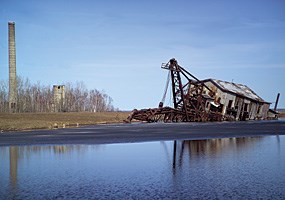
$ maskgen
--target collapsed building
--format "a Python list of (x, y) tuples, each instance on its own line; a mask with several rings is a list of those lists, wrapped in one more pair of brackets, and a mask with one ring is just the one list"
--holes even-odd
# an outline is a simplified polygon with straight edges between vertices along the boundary
[(265, 101), (255, 93), (255, 92), (245, 85), (235, 83), (212, 79), (206, 79), (201, 81), (212, 90), (210, 91), (204, 88), (203, 93), (208, 95), (214, 92), (214, 96), (210, 98), (207, 101), (205, 109), (207, 110), (217, 110), (222, 115), (224, 119), (231, 120), (246, 120), (263, 119), (267, 119), (267, 114), (271, 103)]
[[(160, 121), (169, 122), (220, 121), (236, 121), (247, 120), (268, 119), (268, 114), (274, 118), (278, 118), (278, 113), (270, 109), (270, 103), (265, 101), (246, 85), (229, 82), (213, 79), (200, 80), (189, 72), (179, 65), (177, 61), (173, 58), (167, 63), (162, 64), (161, 68), (169, 70), (167, 85), (171, 82), (173, 105), (173, 107), (163, 106), (167, 90), (166, 86), (162, 100), (159, 104), (158, 108), (143, 109), (139, 110), (135, 109), (129, 116), (126, 122), (131, 122), (132, 120), (136, 120), (150, 122), (156, 122)], [(186, 80), (186, 84), (181, 83), (183, 79)]]

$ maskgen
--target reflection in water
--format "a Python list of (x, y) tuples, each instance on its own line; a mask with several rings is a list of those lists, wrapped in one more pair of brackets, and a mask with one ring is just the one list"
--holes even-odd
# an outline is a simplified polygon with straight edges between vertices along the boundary
[(103, 199), (167, 199), (202, 199), (206, 198), (223, 199), (280, 198), (284, 198), (285, 176), (284, 170), (285, 166), (285, 151), (284, 147), (285, 141), (285, 136), (272, 136), (270, 137), (235, 138), (199, 140), (193, 140), (124, 144), (100, 145), (71, 145), (49, 146), (22, 146), (0, 147), (0, 196), (4, 199), (79, 199)]
[(174, 169), (173, 173), (175, 173), (176, 163), (176, 156), (177, 152), (176, 154), (177, 150), (177, 142), (175, 139), (174, 143), (173, 152), (173, 169)]
[[(226, 152), (230, 149), (234, 149), (237, 151), (241, 150), (240, 149), (244, 150), (246, 148), (251, 146), (255, 143), (260, 141), (264, 139), (263, 137), (245, 137), (241, 138), (221, 138), (217, 139), (197, 140), (190, 140), (176, 141), (176, 139), (173, 143), (173, 172), (174, 174), (177, 166), (181, 167), (184, 159), (185, 155), (189, 157), (190, 160), (202, 158), (208, 155), (214, 156), (220, 153)], [(279, 136), (275, 136), (277, 137), (277, 141), (279, 140)], [(279, 145), (280, 145), (280, 141), (279, 141)], [(178, 163), (177, 161), (178, 158)]]
[(10, 160), (10, 182), (12, 187), (15, 188), (17, 183), (17, 176), (18, 160), (18, 147), (11, 147), (9, 148)]
[[(31, 154), (35, 154), (48, 151), (58, 155), (61, 154), (67, 154), (70, 152), (75, 151), (83, 153), (87, 146), (83, 145), (71, 145), (67, 146), (61, 145), (63, 146), (23, 146), (17, 147), (19, 146), (13, 146), (9, 147), (9, 158), (10, 164), (9, 162), (10, 170), (9, 168), (10, 174), (10, 183), (11, 189), (16, 189), (17, 185), (18, 167), (18, 161), (24, 157), (29, 158)], [(99, 149), (101, 145), (97, 145), (92, 147), (95, 149)], [(0, 147), (1, 151), (7, 147)]]

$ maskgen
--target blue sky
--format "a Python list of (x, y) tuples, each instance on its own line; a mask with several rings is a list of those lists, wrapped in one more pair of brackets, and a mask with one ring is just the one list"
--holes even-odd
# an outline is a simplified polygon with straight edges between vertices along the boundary
[(125, 110), (131, 110), (135, 108), (143, 108), (156, 107), (161, 100), (168, 72), (160, 68), (162, 62), (167, 62), (174, 57), (178, 60), (179, 64), (200, 79), (212, 78), (244, 84), (251, 88), (266, 101), (274, 102), (278, 92), (281, 93), (279, 107), (285, 107), (285, 1), (279, 0), (201, 1), (182, 0), (172, 1), (146, 1), (106, 0), (102, 1), (90, 0), (73, 1), (55, 0), (44, 1), (0, 0), (0, 80), (8, 80), (8, 21), (16, 21), (16, 31), (17, 69), (18, 75), (29, 78), (34, 84), (38, 81), (45, 85), (62, 84), (69, 82), (83, 81), (89, 90), (95, 88), (104, 91), (113, 98), (115, 107)]

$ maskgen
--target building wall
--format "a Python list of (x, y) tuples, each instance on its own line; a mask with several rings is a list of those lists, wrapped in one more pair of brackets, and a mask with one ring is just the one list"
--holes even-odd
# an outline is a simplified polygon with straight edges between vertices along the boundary
[[(233, 109), (234, 107), (235, 99), (236, 101), (236, 96), (228, 93), (224, 93), (223, 98), (224, 96), (224, 109), (222, 114), (225, 115), (228, 108), (229, 109)], [(232, 102), (230, 106), (230, 101)]]
[[(221, 90), (215, 85), (212, 82), (208, 81), (209, 82), (205, 82), (205, 85), (211, 89), (215, 94), (214, 97), (208, 89), (204, 87), (203, 93), (213, 97), (215, 102), (220, 103), (222, 107), (221, 112), (224, 116), (228, 114), (227, 110), (235, 110), (235, 120), (244, 120), (248, 119), (252, 120), (257, 119), (266, 119), (270, 104), (265, 103), (261, 102), (252, 101), (252, 100), (235, 95), (231, 93), (224, 92)], [(232, 102), (231, 105), (230, 104), (229, 106), (230, 102)], [(209, 108), (206, 109), (209, 110)]]
[(267, 119), (268, 115), (268, 111), (269, 111), (270, 104), (263, 104), (261, 116), (263, 120), (264, 118), (264, 120)]
[(213, 97), (214, 99), (215, 102), (221, 104), (222, 108), (222, 115), (225, 115), (226, 113), (226, 111), (229, 105), (229, 102), (232, 101), (232, 105), (229, 106), (232, 108), (234, 107), (234, 103), (236, 98), (236, 96), (229, 93), (225, 93), (217, 87), (211, 82), (206, 82), (205, 85), (211, 89), (215, 94), (216, 95), (212, 96), (211, 92), (206, 88), (204, 86), (204, 93), (208, 95)]
[(258, 103), (251, 102), (250, 104), (249, 113), (249, 118), (250, 120), (254, 120), (256, 117), (257, 115), (258, 105), (259, 107)]

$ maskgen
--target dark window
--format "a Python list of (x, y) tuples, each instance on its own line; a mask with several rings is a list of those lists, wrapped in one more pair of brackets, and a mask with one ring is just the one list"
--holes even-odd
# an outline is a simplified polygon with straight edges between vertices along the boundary
[(209, 102), (206, 103), (206, 108), (208, 108), (209, 104)]
[(261, 109), (261, 106), (259, 104), (258, 107), (257, 114), (259, 114)]
[(219, 104), (221, 100), (220, 96), (217, 101)]
[(248, 104), (246, 102), (244, 105), (244, 111), (247, 111), (248, 107)]
[(231, 108), (232, 106), (233, 100), (229, 100), (228, 104), (228, 108)]
[(16, 107), (16, 103), (11, 103), (11, 109), (15, 109)]

